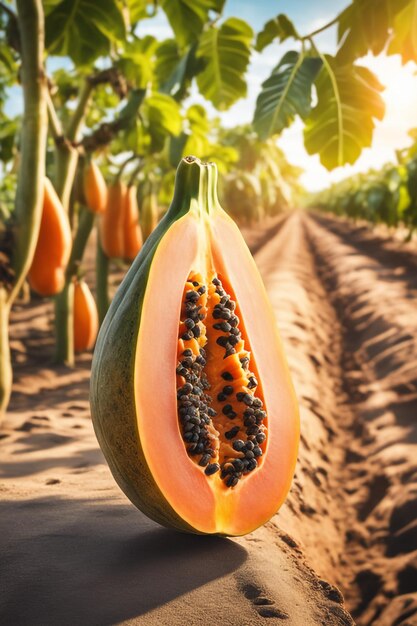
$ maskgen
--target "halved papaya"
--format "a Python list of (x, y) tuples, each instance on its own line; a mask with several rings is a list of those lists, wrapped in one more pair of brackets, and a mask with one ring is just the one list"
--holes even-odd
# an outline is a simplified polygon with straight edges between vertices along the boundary
[(237, 227), (219, 205), (216, 193), (216, 167), (188, 156), (179, 164), (173, 201), (166, 215), (147, 241), (121, 284), (100, 331), (93, 360), (91, 387), (91, 409), (96, 434), (116, 481), (135, 505), (151, 518), (164, 525), (186, 531), (206, 534), (239, 535), (248, 533), (267, 521), (278, 510), (289, 490), (296, 462), (299, 434), (298, 407), (277, 330), (274, 315), (257, 268)]

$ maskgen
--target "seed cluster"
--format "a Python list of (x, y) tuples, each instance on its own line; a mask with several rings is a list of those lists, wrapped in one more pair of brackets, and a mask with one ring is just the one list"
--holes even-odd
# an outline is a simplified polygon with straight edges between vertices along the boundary
[[(250, 358), (245, 349), (239, 325), (240, 321), (235, 312), (236, 304), (224, 289), (220, 279), (215, 276), (207, 289), (200, 276), (192, 275), (187, 283), (182, 306), (179, 339), (180, 347), (176, 372), (179, 378), (177, 393), (178, 412), (182, 435), (188, 454), (195, 458), (199, 465), (205, 468), (207, 477), (218, 472), (226, 487), (235, 487), (243, 476), (255, 470), (262, 455), (262, 446), (266, 440), (265, 413), (261, 399), (254, 395), (258, 384), (255, 375), (249, 371)], [(224, 365), (217, 365), (209, 380), (206, 372), (207, 360), (211, 358), (210, 342), (207, 346), (207, 329), (212, 333), (217, 345), (217, 358), (221, 358)], [(206, 392), (211, 388), (215, 388), (214, 399)], [(219, 376), (217, 369), (223, 370)]]
[[(187, 451), (190, 456), (200, 456), (198, 464), (204, 468), (207, 475), (211, 475), (220, 470), (220, 464), (209, 462), (217, 455), (213, 443), (215, 436), (212, 432), (212, 419), (217, 413), (211, 406), (212, 398), (205, 392), (210, 386), (203, 368), (206, 364), (206, 352), (197, 342), (199, 354), (195, 355), (192, 349), (186, 348), (181, 355), (181, 360), (177, 366), (176, 373), (184, 379), (185, 383), (177, 389), (177, 395), (178, 413), (182, 427), (183, 440), (187, 445)], [(181, 315), (185, 317), (184, 324), (187, 330), (180, 336), (184, 343), (203, 337), (201, 321), (205, 319), (205, 315), (201, 310), (205, 307), (199, 302), (206, 292), (206, 287), (197, 281), (192, 281), (193, 289), (186, 291)]]
[[(266, 413), (262, 408), (263, 404), (261, 399), (245, 391), (236, 392), (232, 383), (234, 378), (230, 371), (224, 371), (222, 377), (228, 383), (217, 396), (217, 401), (223, 403), (222, 412), (229, 420), (234, 420), (242, 414), (243, 420), (243, 426), (235, 425), (224, 433), (225, 439), (233, 441), (232, 446), (239, 456), (225, 460), (221, 467), (221, 478), (225, 480), (226, 486), (233, 487), (237, 485), (242, 476), (251, 472), (258, 466), (258, 458), (262, 456), (262, 450), (260, 446), (265, 442), (266, 438), (263, 427), (263, 422), (266, 417)], [(214, 306), (212, 315), (214, 319), (224, 320), (214, 323), (212, 327), (225, 333), (216, 339), (216, 343), (225, 349), (224, 359), (236, 353), (238, 347), (242, 345), (242, 339), (239, 324), (240, 320), (235, 313), (236, 304), (225, 291), (220, 280), (217, 276), (211, 281), (215, 286), (215, 292), (220, 298), (219, 303)], [(247, 373), (248, 382), (247, 386), (248, 390), (256, 389), (258, 383), (254, 375), (248, 372), (250, 359), (247, 355), (239, 359), (243, 371)], [(246, 440), (236, 438), (239, 432), (245, 430)], [(233, 406), (229, 401), (233, 399), (237, 401)]]

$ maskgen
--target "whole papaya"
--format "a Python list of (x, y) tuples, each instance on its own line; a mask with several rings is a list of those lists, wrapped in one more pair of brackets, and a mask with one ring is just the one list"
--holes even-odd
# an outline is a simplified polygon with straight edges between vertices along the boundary
[(95, 301), (87, 284), (83, 279), (75, 282), (74, 291), (73, 316), (74, 330), (74, 348), (77, 353), (91, 349), (94, 345), (97, 335), (99, 324), (97, 308)]
[(72, 241), (71, 230), (68, 217), (50, 180), (45, 177), (44, 186), (44, 195), (41, 222), (35, 251), (31, 267), (28, 274), (28, 280), (31, 288), (42, 296), (50, 296), (55, 295), (61, 291), (65, 283), (65, 271), (71, 253)]
[(125, 213), (127, 189), (126, 185), (122, 181), (118, 180), (108, 187), (107, 203), (105, 210), (100, 219), (100, 231), (101, 243), (103, 250), (107, 257), (112, 258), (122, 258), (124, 255), (124, 243), (125, 245), (124, 230)]
[(106, 209), (107, 195), (107, 187), (103, 176), (99, 168), (95, 162), (92, 159), (86, 166), (84, 170), (84, 195), (87, 206), (93, 213), (101, 213)]
[(132, 261), (140, 251), (143, 241), (141, 227), (139, 221), (139, 210), (137, 198), (137, 188), (133, 185), (128, 187), (126, 194), (123, 226), (124, 234), (124, 252), (123, 257), (128, 260)]

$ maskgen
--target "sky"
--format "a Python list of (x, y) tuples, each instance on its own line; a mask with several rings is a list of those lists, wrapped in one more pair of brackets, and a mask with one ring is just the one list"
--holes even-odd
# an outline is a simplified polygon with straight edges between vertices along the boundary
[[(309, 156), (303, 147), (303, 123), (297, 119), (290, 128), (283, 131), (277, 141), (291, 163), (304, 169), (300, 181), (308, 191), (315, 191), (354, 173), (380, 167), (386, 162), (395, 161), (395, 151), (412, 145), (407, 130), (417, 126), (417, 67), (412, 62), (403, 67), (398, 56), (387, 57), (383, 55), (376, 58), (370, 56), (360, 62), (374, 71), (385, 88), (383, 95), (386, 105), (386, 113), (383, 121), (376, 123), (372, 147), (364, 150), (354, 166), (346, 166), (329, 172), (320, 164), (318, 156)], [(257, 2), (250, 0), (226, 0), (224, 15), (239, 17), (250, 23), (256, 33), (261, 30), (265, 22), (280, 13), (286, 13), (300, 33), (308, 33), (327, 23), (349, 4), (349, 0), (261, 0)], [(202, 103), (213, 117), (219, 115), (225, 127), (251, 122), (257, 97), (263, 82), (283, 55), (294, 43), (286, 42), (282, 44), (271, 44), (261, 54), (254, 52), (247, 76), (248, 96), (240, 100), (226, 112), (220, 114), (194, 88), (189, 99), (189, 103)], [(155, 18), (141, 22), (138, 31), (139, 35), (151, 34), (160, 39), (172, 37), (172, 31), (164, 14), (161, 10)], [(323, 52), (333, 53), (336, 48), (336, 30), (332, 27), (314, 39)], [(16, 113), (20, 106), (18, 95), (14, 93), (7, 107), (8, 113)], [(63, 59), (51, 59), (53, 69), (66, 63)]]
[[(385, 88), (383, 95), (386, 106), (384, 121), (376, 123), (372, 146), (364, 150), (356, 163), (352, 166), (341, 167), (329, 172), (320, 164), (319, 157), (308, 155), (303, 145), (303, 125), (300, 119), (283, 132), (277, 141), (290, 162), (304, 169), (300, 181), (308, 191), (316, 191), (357, 172), (362, 172), (374, 167), (379, 169), (384, 163), (395, 161), (396, 150), (408, 147), (412, 142), (408, 134), (409, 129), (417, 126), (417, 67), (412, 63), (402, 66), (399, 56), (388, 57), (381, 55), (376, 58), (370, 55), (360, 62), (375, 72)], [(280, 13), (286, 13), (301, 34), (309, 33), (330, 21), (349, 4), (349, 0), (262, 0), (258, 2), (251, 0), (226, 0), (224, 15), (239, 17), (249, 22), (256, 32), (262, 29), (265, 22)], [(248, 96), (238, 102), (220, 116), (224, 125), (231, 126), (252, 121), (257, 96), (263, 82), (286, 51), (293, 47), (291, 41), (280, 45), (272, 44), (260, 54), (255, 52), (248, 73)], [(165, 16), (161, 14), (148, 23), (144, 22), (139, 32), (153, 34), (159, 38), (169, 37), (172, 33)], [(336, 46), (336, 29), (332, 27), (314, 39), (323, 52), (334, 53)], [(203, 103), (213, 116), (220, 115), (194, 89), (190, 101)]]

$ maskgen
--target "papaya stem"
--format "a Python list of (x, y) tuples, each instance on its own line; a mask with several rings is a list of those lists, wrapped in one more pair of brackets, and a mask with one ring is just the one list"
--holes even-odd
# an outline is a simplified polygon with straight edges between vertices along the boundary
[(61, 293), (56, 296), (55, 301), (55, 359), (57, 363), (63, 363), (69, 366), (73, 366), (75, 360), (74, 356), (73, 319), (73, 279), (76, 275), (84, 253), (94, 222), (94, 214), (85, 207), (82, 206), (77, 231), (73, 243), (70, 259), (66, 271), (66, 280), (64, 288)]
[(7, 408), (12, 390), (12, 372), (9, 341), (9, 320), (11, 307), (21, 289), (33, 259), (40, 226), (42, 212), (47, 126), (46, 99), (46, 81), (43, 64), (44, 46), (44, 15), (41, 0), (17, 0), (16, 4), (20, 38), (21, 71), (24, 105), (21, 139), (21, 157), (15, 201), (15, 216), (16, 224), (12, 262), (15, 277), (12, 290), (8, 294), (4, 286), (0, 286), (0, 417)]
[[(56, 189), (65, 209), (68, 210), (71, 192), (74, 182), (79, 154), (77, 149), (68, 142), (76, 140), (85, 116), (93, 86), (87, 78), (79, 96), (78, 103), (68, 126), (66, 135), (68, 140), (56, 145)], [(73, 269), (69, 268), (65, 286), (62, 292), (55, 297), (55, 336), (56, 340), (55, 353), (56, 362), (74, 366), (73, 311), (73, 293), (72, 278), (74, 274)], [(86, 215), (78, 227), (71, 254), (70, 263), (74, 268), (81, 260), (85, 245), (91, 230), (93, 221)]]
[(96, 298), (100, 325), (101, 325), (109, 307), (108, 281), (109, 267), (109, 259), (105, 254), (101, 246), (99, 230), (97, 228), (97, 240), (96, 263)]
[(79, 132), (83, 123), (88, 106), (92, 90), (93, 90), (93, 85), (92, 81), (86, 78), (80, 92), (78, 103), (69, 122), (66, 134), (67, 138), (71, 141), (77, 141)]
[(132, 172), (128, 182), (128, 187), (132, 186), (134, 184), (135, 180), (137, 177), (142, 168), (143, 162), (142, 164), (142, 160), (140, 160), (140, 161), (137, 166), (136, 166)]
[(63, 290), (55, 297), (55, 360), (57, 363), (64, 364), (70, 367), (74, 366), (73, 306), (73, 283), (70, 281), (65, 283)]
[(130, 155), (120, 166), (117, 172), (114, 177), (113, 182), (116, 183), (121, 177), (126, 167), (130, 162), (139, 158), (140, 158), (139, 155), (135, 154)]
[(76, 234), (74, 238), (71, 254), (66, 273), (67, 281), (71, 279), (76, 275), (84, 254), (85, 248), (89, 238), (94, 222), (94, 213), (84, 206), (80, 206), (80, 210), (78, 226)]
[(41, 0), (17, 0), (17, 7), (21, 42), (22, 80), (24, 107), (21, 141), (21, 158), (17, 186), (15, 204), (16, 232), (15, 239), (15, 248), (12, 261), (15, 274), (14, 286), (8, 298), (9, 302), (13, 302), (19, 292), (31, 264), (36, 246), (42, 212), (47, 124), (46, 101), (46, 81), (43, 66), (44, 42), (44, 20)]
[(5, 287), (0, 287), (0, 417), (7, 408), (10, 399), (12, 388), (12, 371), (10, 350), (9, 341), (9, 323), (10, 305), (8, 301), (8, 295)]

